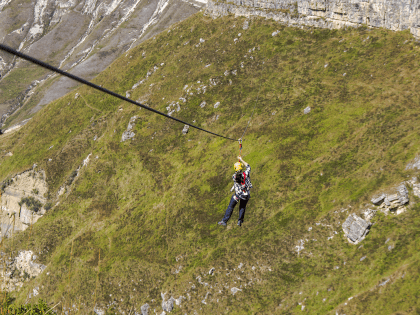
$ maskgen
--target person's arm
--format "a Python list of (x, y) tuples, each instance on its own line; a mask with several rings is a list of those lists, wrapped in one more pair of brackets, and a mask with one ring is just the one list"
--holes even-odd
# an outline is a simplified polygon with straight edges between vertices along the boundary
[(244, 164), (245, 167), (249, 166), (248, 165), (248, 163), (243, 160), (242, 157), (238, 156), (239, 161)]

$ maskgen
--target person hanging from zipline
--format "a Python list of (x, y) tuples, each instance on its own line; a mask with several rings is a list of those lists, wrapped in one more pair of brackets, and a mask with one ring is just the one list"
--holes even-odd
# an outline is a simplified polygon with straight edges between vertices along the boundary
[(233, 210), (239, 201), (239, 217), (237, 225), (241, 226), (244, 220), (245, 212), (247, 203), (250, 198), (250, 190), (252, 186), (250, 179), (251, 167), (248, 163), (243, 160), (241, 156), (238, 156), (239, 162), (234, 164), (234, 168), (235, 172), (232, 177), (234, 184), (231, 190), (235, 191), (226, 210), (225, 214), (222, 220), (218, 224), (225, 227), (232, 214)]

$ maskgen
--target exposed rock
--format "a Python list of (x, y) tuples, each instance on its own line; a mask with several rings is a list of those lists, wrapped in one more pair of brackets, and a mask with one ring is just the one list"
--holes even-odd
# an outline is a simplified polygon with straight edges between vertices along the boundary
[(26, 124), (31, 118), (28, 118), (2, 131), (4, 132), (1, 132), (5, 134), (8, 133), (13, 132), (18, 130)]
[(388, 279), (384, 281), (377, 286), (384, 286), (391, 280), (389, 279)]
[(95, 314), (98, 315), (104, 315), (106, 314), (105, 310), (102, 309), (96, 306), (95, 305), (94, 309), (93, 309)]
[(382, 212), (387, 213), (390, 211), (398, 214), (402, 213), (407, 209), (403, 206), (409, 203), (408, 191), (404, 183), (397, 187), (397, 193), (393, 194), (383, 194), (380, 196), (371, 200), (372, 204), (378, 205)]
[(181, 305), (183, 299), (187, 299), (183, 296), (181, 296), (177, 299), (174, 299), (176, 305), (179, 306)]
[(202, 101), (199, 106), (202, 108), (204, 108), (206, 105), (207, 104), (206, 101)]
[(296, 246), (295, 246), (298, 256), (300, 253), (304, 248), (304, 246), (303, 246), (305, 242), (302, 238), (301, 240), (298, 241), (298, 245)]
[(364, 211), (365, 220), (368, 221), (370, 221), (375, 215), (377, 211), (378, 210), (369, 209), (369, 208)]
[(218, 108), (220, 104), (220, 102), (216, 102), (214, 105), (214, 108)]
[(93, 154), (91, 152), (83, 161), (83, 166), (87, 166), (90, 160), (90, 156)]
[(184, 135), (187, 134), (190, 127), (189, 125), (184, 125), (184, 127), (182, 131), (182, 132)]
[(371, 227), (371, 223), (364, 220), (355, 214), (351, 214), (342, 225), (345, 236), (354, 244), (356, 244), (363, 240), (369, 231), (370, 227)]
[[(60, 68), (90, 80), (107, 68), (109, 64), (126, 51), (158, 33), (169, 26), (195, 13), (204, 5), (204, 1), (181, 1), (174, 5), (166, 0), (153, 0), (148, 2), (121, 0), (116, 1), (88, 0), (57, 1), (35, 0), (22, 5), (8, 0), (1, 0), (0, 8), (7, 6), (2, 13), (2, 22), (0, 26), (0, 33), (5, 41), (15, 49), (21, 51), (30, 51), (33, 57), (48, 60)], [(33, 109), (32, 113), (41, 109), (43, 105), (47, 104), (71, 91), (77, 83), (67, 78), (61, 78), (53, 83), (47, 90), (39, 104)], [(7, 116), (11, 116), (13, 112), (22, 107), (30, 96), (34, 94), (34, 89), (46, 76), (42, 75), (28, 87), (19, 87), (19, 96), (13, 99), (10, 108), (7, 112)], [(15, 68), (20, 68), (22, 72), (28, 67), (9, 56), (1, 55), (0, 60), (0, 79)], [(12, 22), (20, 26), (13, 31), (9, 30)], [(20, 14), (11, 16), (9, 10)], [(1, 104), (2, 110), (7, 105)], [(0, 118), (0, 125), (5, 121)]]
[(410, 0), (402, 0), (397, 2), (388, 0), (366, 0), (354, 2), (347, 0), (343, 1), (339, 0), (326, 1), (312, 0), (263, 0), (257, 1), (243, 0), (229, 0), (225, 2), (213, 0), (209, 0), (206, 7), (205, 12), (213, 17), (225, 16), (229, 14), (248, 17), (253, 16), (259, 16), (274, 20), (283, 24), (290, 26), (307, 26), (334, 29), (346, 27), (355, 27), (366, 25), (369, 27), (381, 27), (397, 31), (409, 29), (416, 38), (420, 37), (420, 19), (418, 3)]
[(397, 216), (398, 215), (406, 211), (406, 207), (400, 206), (400, 208), (399, 206), (395, 212)]
[(213, 269), (212, 267), (208, 273), (209, 275), (213, 275), (213, 274), (215, 270), (214, 266)]
[(141, 315), (148, 315), (149, 309), (150, 308), (149, 304), (145, 303), (147, 304), (142, 305), (141, 308)]
[(0, 204), (0, 224), (3, 236), (9, 236), (10, 232), (25, 230), (30, 224), (34, 224), (46, 211), (43, 206), (47, 203), (48, 187), (46, 180), (46, 175), (43, 170), (37, 171), (32, 168), (19, 174), (2, 184), (2, 188)]
[(408, 163), (405, 169), (405, 170), (409, 170), (416, 169), (420, 170), (420, 156), (417, 156), (414, 160)]
[(231, 291), (234, 296), (237, 292), (242, 291), (241, 289), (234, 287), (233, 288), (232, 286)]
[(404, 205), (408, 203), (409, 201), (408, 195), (408, 191), (405, 185), (403, 184), (397, 188), (397, 190), (399, 195), (398, 198), (401, 205)]
[[(4, 272), (4, 276), (3, 280), (0, 285), (1, 289), (10, 292), (19, 289), (23, 284), (26, 281), (32, 278), (36, 277), (46, 269), (46, 266), (41, 264), (35, 263), (34, 261), (36, 257), (31, 250), (27, 251), (20, 251), (17, 257), (10, 261), (6, 261), (5, 265), (6, 269)], [(33, 291), (33, 296), (37, 296), (39, 293), (39, 287), (36, 287)]]
[(135, 120), (137, 119), (137, 116), (133, 116), (130, 120), (127, 127), (127, 130), (123, 132), (121, 140), (121, 142), (123, 142), (129, 139), (134, 139), (135, 134), (134, 133), (132, 130), (135, 124)]
[(167, 312), (171, 312), (172, 311), (174, 307), (174, 303), (175, 299), (171, 296), (167, 301), (166, 297), (166, 293), (161, 293), (162, 300), (162, 309)]
[(244, 29), (242, 30), (247, 30), (249, 27), (249, 20), (245, 20), (242, 27)]
[(304, 109), (304, 114), (308, 114), (311, 110), (311, 109), (309, 106)]
[(385, 194), (381, 194), (381, 195), (375, 198), (372, 198), (371, 201), (374, 205), (377, 205), (384, 201), (384, 200), (386, 196)]
[(168, 115), (171, 116), (172, 116), (172, 115), (175, 111), (178, 112), (182, 109), (181, 108), (179, 102), (173, 102), (169, 104), (166, 108), (168, 112)]
[(398, 194), (391, 194), (393, 195), (388, 195), (387, 198), (388, 201), (391, 202), (395, 201), (399, 199)]

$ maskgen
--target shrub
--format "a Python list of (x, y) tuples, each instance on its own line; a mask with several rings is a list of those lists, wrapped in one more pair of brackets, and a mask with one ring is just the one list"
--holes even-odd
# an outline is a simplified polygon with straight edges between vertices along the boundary
[(26, 204), (27, 208), (35, 212), (38, 212), (42, 207), (42, 203), (38, 200), (31, 196), (32, 197), (23, 197), (19, 203), (18, 202), (19, 206), (23, 206), (21, 205)]

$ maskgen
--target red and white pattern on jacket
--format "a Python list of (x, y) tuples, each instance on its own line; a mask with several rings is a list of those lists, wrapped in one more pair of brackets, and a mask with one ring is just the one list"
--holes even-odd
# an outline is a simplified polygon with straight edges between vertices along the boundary
[(250, 179), (251, 167), (248, 163), (245, 170), (243, 173), (244, 177), (244, 180), (240, 183), (236, 182), (235, 178), (237, 174), (233, 174), (232, 178), (234, 182), (235, 196), (240, 199), (245, 200), (249, 199), (250, 197), (250, 190), (252, 186)]

